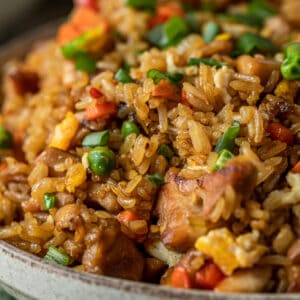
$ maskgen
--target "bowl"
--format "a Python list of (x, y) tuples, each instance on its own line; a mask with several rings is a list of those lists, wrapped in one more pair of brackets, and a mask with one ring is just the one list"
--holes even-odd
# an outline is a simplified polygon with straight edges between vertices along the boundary
[[(63, 300), (101, 299), (106, 300), (179, 300), (185, 299), (194, 300), (286, 300), (299, 299), (300, 295), (294, 294), (283, 295), (267, 294), (220, 294), (207, 291), (173, 289), (161, 286), (106, 277), (107, 276), (94, 275), (77, 271), (56, 265), (51, 264), (40, 258), (27, 253), (14, 247), (3, 241), (0, 241), (0, 286), (9, 293), (20, 300), (28, 300), (37, 299), (50, 300), (56, 299)], [(55, 31), (60, 21), (44, 26), (11, 42), (0, 49), (0, 67), (9, 59), (22, 57), (32, 46), (36, 42), (54, 36)]]

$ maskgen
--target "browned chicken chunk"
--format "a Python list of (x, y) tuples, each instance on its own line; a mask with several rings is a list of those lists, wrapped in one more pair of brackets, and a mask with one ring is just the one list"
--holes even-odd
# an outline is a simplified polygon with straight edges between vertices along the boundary
[(94, 227), (90, 229), (85, 238), (86, 249), (83, 255), (82, 261), (86, 271), (93, 273), (137, 281), (142, 279), (144, 267), (144, 259), (141, 253), (137, 249), (133, 242), (129, 239), (121, 232), (119, 223), (113, 219), (102, 220), (102, 222), (99, 227)]
[(246, 199), (250, 196), (255, 186), (257, 175), (257, 170), (247, 158), (243, 157), (238, 157), (228, 162), (223, 169), (210, 174), (205, 174), (196, 180), (187, 180), (178, 176), (178, 169), (172, 168), (168, 171), (165, 178), (166, 183), (161, 190), (159, 197), (157, 208), (159, 216), (159, 224), (161, 227), (161, 237), (165, 245), (178, 251), (184, 251), (193, 246), (195, 239), (203, 234), (212, 226), (211, 214), (219, 200), (223, 197), (230, 186), (232, 188), (237, 199), (236, 203), (240, 203), (241, 200)]

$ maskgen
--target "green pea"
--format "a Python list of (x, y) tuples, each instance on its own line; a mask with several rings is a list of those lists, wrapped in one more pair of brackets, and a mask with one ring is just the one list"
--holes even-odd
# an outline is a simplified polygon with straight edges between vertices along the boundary
[(288, 45), (285, 51), (285, 57), (286, 57), (281, 65), (281, 72), (284, 78), (288, 80), (296, 80), (300, 79), (300, 42), (295, 42)]
[(11, 133), (4, 127), (0, 125), (0, 149), (8, 149), (12, 148), (13, 144), (13, 138)]
[(93, 173), (97, 175), (109, 175), (116, 165), (116, 158), (114, 152), (107, 147), (97, 147), (93, 149), (93, 150), (89, 152), (88, 157), (89, 165)]
[(122, 125), (121, 132), (122, 136), (124, 139), (131, 134), (136, 133), (134, 134), (139, 134), (140, 132), (140, 130), (136, 123), (135, 123), (132, 121), (124, 121)]

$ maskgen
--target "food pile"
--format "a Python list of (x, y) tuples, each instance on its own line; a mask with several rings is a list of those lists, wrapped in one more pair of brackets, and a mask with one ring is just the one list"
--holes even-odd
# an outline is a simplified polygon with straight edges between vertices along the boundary
[(176, 288), (210, 290), (221, 292), (300, 292), (300, 6), (300, 2), (293, 0), (271, 1), (263, 0), (239, 1), (221, 0), (203, 1), (119, 0), (110, 1), (76, 0), (74, 9), (53, 40), (37, 43), (24, 60), (13, 60), (4, 65), (2, 111), (0, 119), (0, 239), (51, 262), (82, 271), (130, 280), (158, 283)]

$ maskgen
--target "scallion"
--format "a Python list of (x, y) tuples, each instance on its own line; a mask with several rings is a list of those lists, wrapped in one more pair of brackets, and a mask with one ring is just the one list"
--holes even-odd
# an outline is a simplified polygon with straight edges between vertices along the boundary
[(211, 42), (217, 35), (221, 30), (219, 25), (215, 22), (212, 21), (205, 23), (202, 35), (203, 39), (206, 43)]
[(156, 0), (124, 0), (125, 4), (132, 7), (139, 9), (150, 10), (154, 10), (156, 6)]
[(160, 145), (157, 151), (157, 153), (163, 156), (168, 159), (170, 159), (174, 156), (174, 152), (172, 148), (168, 145), (167, 144), (164, 144)]
[(56, 200), (56, 199), (55, 195), (49, 193), (45, 193), (43, 199), (44, 197), (44, 209), (45, 211), (49, 211), (50, 209), (54, 208)]
[(147, 73), (147, 78), (151, 78), (154, 82), (156, 84), (157, 84), (162, 80), (168, 80), (171, 84), (175, 85), (183, 79), (183, 75), (179, 73), (164, 73), (156, 69), (150, 69)]
[(4, 127), (0, 125), (0, 149), (8, 149), (12, 148), (13, 144), (13, 137), (11, 133)]
[(115, 75), (115, 79), (120, 82), (123, 83), (131, 83), (135, 81), (131, 78), (131, 77), (129, 73), (126, 69), (122, 68), (120, 69), (119, 69), (117, 73)]
[(218, 60), (211, 58), (191, 58), (188, 63), (189, 66), (193, 66), (195, 65), (197, 66), (202, 63), (203, 64), (210, 66), (215, 66), (217, 69), (227, 65), (226, 63), (218, 61)]
[(152, 184), (155, 188), (159, 188), (161, 186), (165, 183), (164, 179), (160, 174), (156, 173), (151, 175), (146, 175), (146, 179), (148, 179)]
[(222, 169), (227, 162), (228, 161), (234, 157), (234, 154), (228, 150), (227, 149), (223, 149), (219, 154), (219, 156), (217, 160), (216, 164), (213, 170), (214, 171), (221, 169)]
[(107, 130), (99, 132), (94, 132), (89, 134), (83, 139), (82, 144), (83, 147), (90, 147), (105, 146), (108, 144), (109, 140), (109, 131)]
[(165, 48), (176, 45), (185, 37), (191, 32), (186, 22), (181, 18), (173, 16), (165, 23), (157, 26), (147, 33), (146, 38), (149, 42), (156, 46), (160, 48)]
[(76, 70), (82, 71), (88, 73), (93, 73), (95, 72), (97, 68), (96, 63), (97, 65), (97, 61), (88, 54), (86, 53), (81, 53), (76, 56), (75, 62), (75, 66)]
[(61, 250), (53, 246), (50, 246), (46, 255), (44, 258), (46, 260), (50, 262), (53, 262), (64, 266), (68, 266), (70, 262), (70, 257), (65, 253)]
[(215, 148), (215, 152), (219, 153), (223, 150), (225, 149), (231, 152), (233, 152), (234, 147), (235, 143), (235, 140), (238, 135), (240, 131), (240, 124), (239, 122), (235, 120), (232, 124), (225, 132), (222, 137), (221, 137), (217, 143)]

